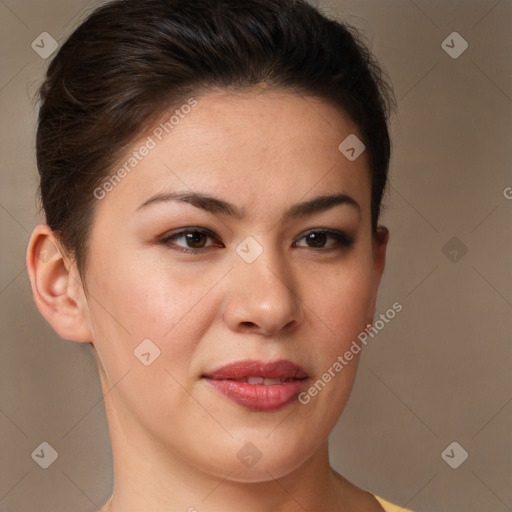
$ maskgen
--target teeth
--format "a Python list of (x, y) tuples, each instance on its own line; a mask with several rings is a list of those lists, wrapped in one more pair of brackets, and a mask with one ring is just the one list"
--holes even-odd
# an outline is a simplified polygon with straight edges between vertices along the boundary
[(281, 384), (285, 381), (281, 379), (264, 378), (264, 385), (276, 385)]
[(247, 383), (257, 385), (265, 384), (265, 381), (266, 379), (262, 377), (250, 377), (246, 379), (246, 381)]
[(281, 384), (287, 380), (288, 379), (282, 380), (284, 379), (274, 378), (253, 377), (249, 377), (249, 378), (243, 380), (243, 382), (247, 382), (248, 384), (255, 385), (277, 385)]

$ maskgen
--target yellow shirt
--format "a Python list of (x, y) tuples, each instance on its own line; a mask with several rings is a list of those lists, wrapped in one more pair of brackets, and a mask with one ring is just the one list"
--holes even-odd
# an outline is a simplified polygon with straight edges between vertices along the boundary
[(390, 503), (379, 497), (380, 496), (373, 495), (377, 500), (386, 512), (413, 512), (413, 511), (398, 506)]

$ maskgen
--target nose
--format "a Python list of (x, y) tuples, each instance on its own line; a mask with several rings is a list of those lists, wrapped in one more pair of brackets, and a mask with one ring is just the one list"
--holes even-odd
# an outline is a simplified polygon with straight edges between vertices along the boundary
[(229, 328), (234, 332), (258, 334), (266, 337), (270, 337), (289, 332), (297, 327), (303, 321), (303, 309), (298, 294), (298, 284), (284, 258), (276, 252), (271, 254), (269, 250), (265, 250), (252, 264), (240, 260), (230, 274), (230, 281), (229, 294), (224, 311), (224, 319)]

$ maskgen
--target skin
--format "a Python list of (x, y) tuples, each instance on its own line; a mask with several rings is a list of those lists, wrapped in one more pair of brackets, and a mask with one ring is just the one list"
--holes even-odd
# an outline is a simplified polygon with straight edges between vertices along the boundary
[[(58, 334), (69, 340), (92, 343), (102, 385), (114, 459), (115, 485), (112, 498), (102, 507), (103, 512), (155, 511), (224, 512), (236, 509), (251, 512), (332, 511), (382, 511), (373, 497), (336, 473), (329, 465), (327, 438), (347, 402), (356, 373), (359, 354), (306, 406), (295, 401), (274, 412), (257, 412), (241, 407), (216, 391), (200, 376), (221, 366), (241, 359), (290, 360), (302, 366), (308, 374), (307, 389), (325, 373), (374, 317), (377, 292), (384, 266), (388, 232), (382, 227), (373, 237), (370, 216), (370, 180), (366, 152), (351, 163), (337, 148), (348, 135), (360, 133), (347, 117), (322, 100), (273, 90), (231, 93), (211, 92), (197, 98), (199, 104), (104, 199), (97, 201), (89, 248), (85, 292), (75, 266), (46, 224), (35, 227), (27, 252), (27, 265), (36, 305)], [(182, 201), (156, 202), (137, 211), (139, 206), (157, 193), (193, 192), (219, 197), (246, 212), (242, 218), (207, 211)], [(360, 207), (342, 203), (320, 212), (284, 220), (283, 214), (296, 203), (331, 194), (348, 194)], [(152, 365), (144, 366), (134, 355), (135, 348), (147, 337), (162, 351)], [(234, 251), (250, 235), (260, 244), (263, 253), (250, 265)], [(355, 239), (349, 248), (330, 236), (309, 242), (305, 234), (314, 229), (338, 230)], [(201, 237), (192, 245), (183, 236), (163, 243), (163, 238), (190, 227), (212, 230), (216, 237)], [(236, 454), (249, 441), (261, 452), (261, 459), (250, 468), (243, 466)], [(180, 253), (179, 248), (192, 248), (208, 246), (195, 254)], [(149, 134), (145, 134), (126, 154), (140, 148)]]

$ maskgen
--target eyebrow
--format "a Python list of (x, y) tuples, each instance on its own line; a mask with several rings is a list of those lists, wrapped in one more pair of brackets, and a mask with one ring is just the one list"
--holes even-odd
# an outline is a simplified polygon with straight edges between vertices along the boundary
[[(216, 214), (220, 214), (236, 218), (241, 220), (245, 215), (243, 210), (232, 204), (215, 197), (198, 193), (161, 193), (155, 195), (148, 199), (139, 206), (135, 211), (141, 211), (151, 205), (173, 201), (184, 202), (192, 205), (197, 208)], [(348, 205), (353, 207), (360, 212), (361, 208), (358, 202), (350, 196), (346, 194), (335, 194), (331, 195), (318, 196), (306, 201), (295, 204), (284, 214), (283, 220), (287, 220), (302, 217), (327, 210), (338, 205)]]

